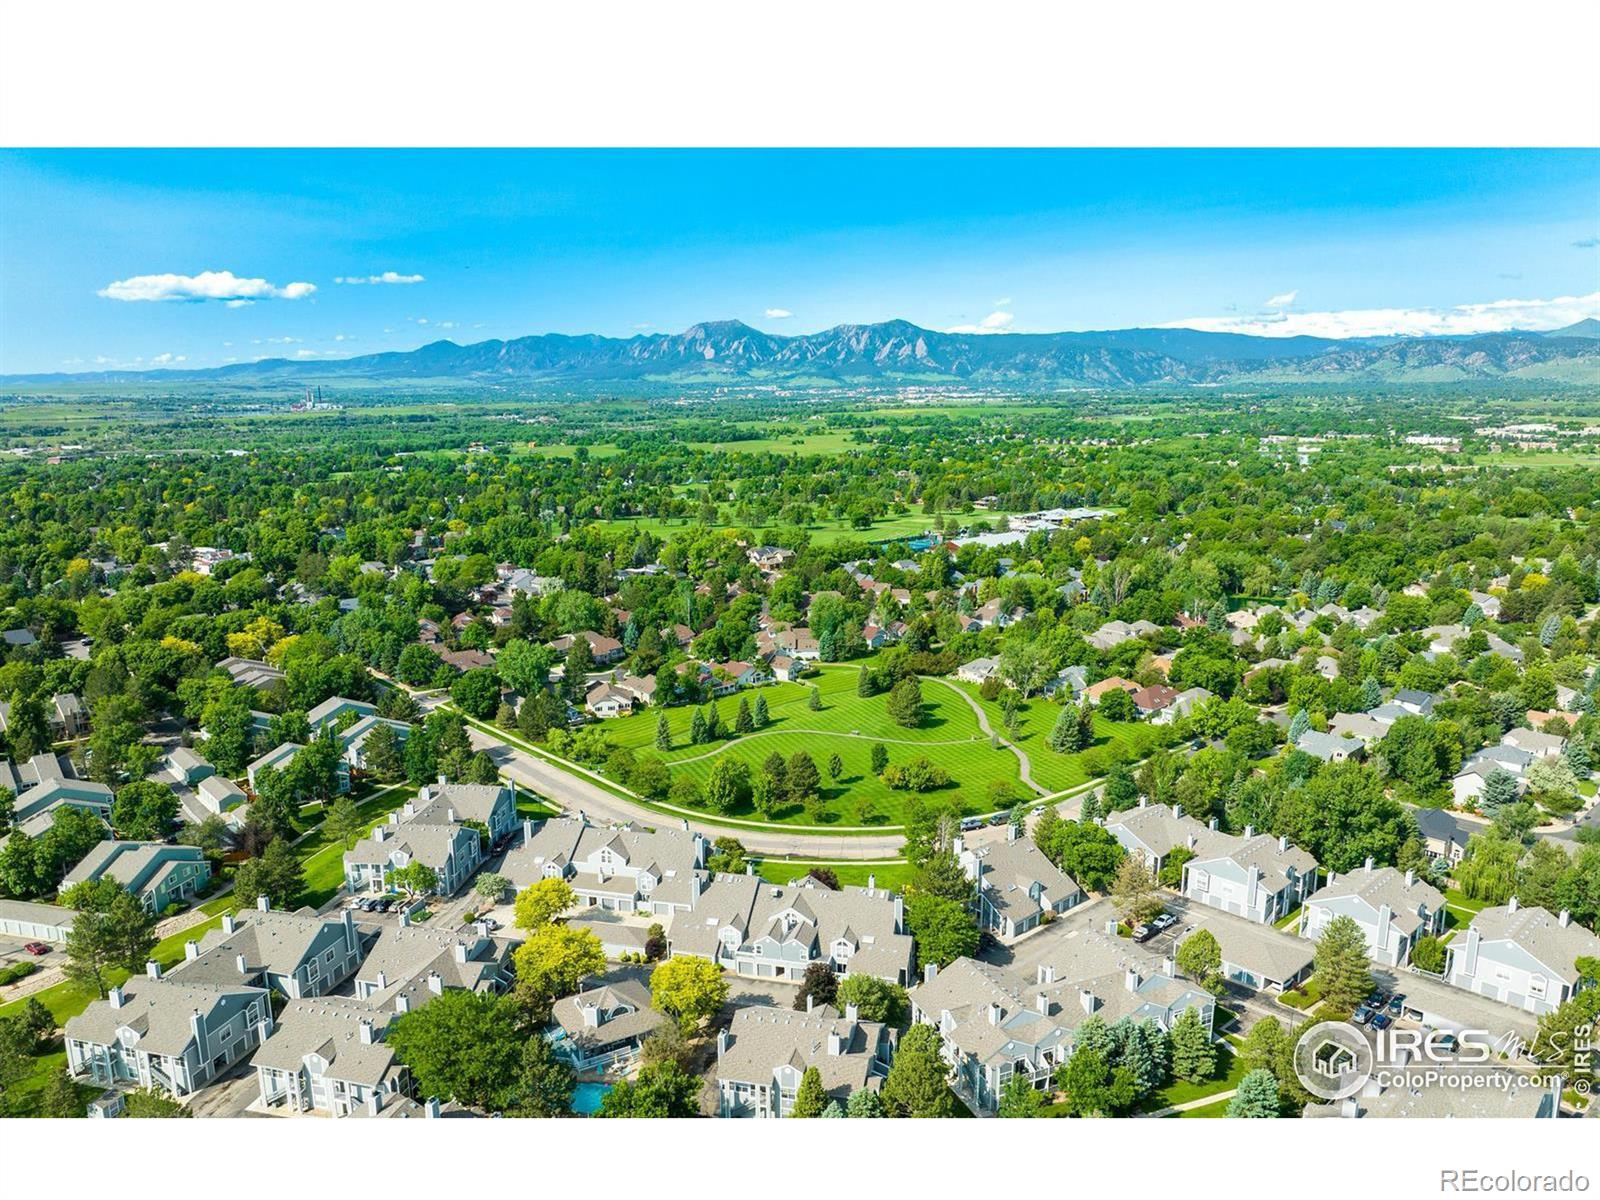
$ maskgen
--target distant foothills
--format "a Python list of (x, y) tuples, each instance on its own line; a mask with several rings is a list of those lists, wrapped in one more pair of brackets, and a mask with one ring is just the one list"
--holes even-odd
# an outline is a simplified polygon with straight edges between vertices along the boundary
[(1497, 333), (1463, 337), (1335, 339), (1301, 336), (1276, 338), (1175, 328), (974, 335), (942, 333), (901, 321), (839, 326), (814, 334), (787, 336), (763, 332), (737, 321), (705, 322), (673, 335), (651, 334), (622, 339), (595, 335), (547, 334), (461, 345), (444, 339), (413, 350), (329, 360), (266, 359), (206, 369), (0, 376), (0, 384), (101, 384), (171, 382), (241, 386), (320, 382), (490, 385), (564, 381), (747, 382), (835, 385), (952, 382), (979, 384), (1076, 384), (1112, 387), (1207, 385), (1234, 382), (1437, 382), (1508, 378), (1600, 387), (1600, 321), (1591, 318), (1557, 331)]

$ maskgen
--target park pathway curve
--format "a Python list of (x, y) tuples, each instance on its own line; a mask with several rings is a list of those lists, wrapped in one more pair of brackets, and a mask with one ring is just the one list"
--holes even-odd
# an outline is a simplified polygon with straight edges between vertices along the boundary
[(1024, 785), (1033, 789), (1038, 796), (1051, 795), (1050, 791), (1037, 783), (1032, 776), (1030, 759), (1021, 748), (995, 731), (990, 724), (986, 713), (981, 705), (962, 689), (950, 681), (933, 676), (924, 677), (953, 691), (970, 707), (976, 718), (981, 731), (987, 736), (998, 741), (1012, 752), (1018, 760), (1020, 778)]

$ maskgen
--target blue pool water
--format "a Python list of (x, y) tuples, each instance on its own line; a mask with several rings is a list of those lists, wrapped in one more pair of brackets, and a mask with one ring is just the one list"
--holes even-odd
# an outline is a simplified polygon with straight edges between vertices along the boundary
[(575, 1113), (583, 1115), (591, 1115), (599, 1110), (607, 1093), (612, 1089), (612, 1085), (604, 1083), (581, 1082), (576, 1085), (570, 1109)]

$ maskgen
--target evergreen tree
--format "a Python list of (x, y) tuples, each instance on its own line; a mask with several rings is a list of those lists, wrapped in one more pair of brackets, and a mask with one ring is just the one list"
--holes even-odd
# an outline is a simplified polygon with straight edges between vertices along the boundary
[(754, 704), (752, 714), (752, 729), (758, 731), (764, 729), (769, 722), (768, 705), (764, 694), (758, 691)]
[(1002, 1090), (998, 1105), (997, 1115), (1002, 1118), (1035, 1118), (1043, 1105), (1043, 1098), (1025, 1074), (1014, 1073)]
[(858, 672), (857, 685), (857, 697), (868, 698), (875, 694), (872, 673), (866, 665), (862, 664)]
[(846, 1107), (846, 1115), (851, 1118), (883, 1118), (885, 1114), (882, 1100), (877, 1092), (864, 1089), (860, 1089), (849, 1096)]
[(1358, 924), (1349, 916), (1338, 916), (1328, 923), (1318, 939), (1314, 955), (1315, 979), (1329, 1009), (1338, 1015), (1349, 1015), (1371, 991), (1373, 984), (1365, 935)]
[(1379, 706), (1382, 702), (1382, 691), (1378, 680), (1370, 675), (1363, 679), (1361, 686), (1361, 703), (1363, 711), (1368, 711)]
[(881, 743), (873, 743), (870, 752), (870, 761), (872, 772), (880, 776), (889, 763), (889, 754), (887, 748)]
[(1236, 1095), (1230, 1100), (1227, 1112), (1230, 1118), (1275, 1118), (1279, 1116), (1280, 1100), (1278, 1080), (1272, 1072), (1264, 1069), (1258, 1069), (1246, 1073), (1240, 1082)]
[(1518, 796), (1518, 785), (1516, 777), (1502, 768), (1496, 767), (1484, 780), (1483, 791), (1479, 798), (1478, 805), (1481, 812), (1492, 819), (1500, 815), (1503, 811), (1517, 802)]
[(1184, 1010), (1172, 1028), (1170, 1039), (1172, 1054), (1172, 1073), (1178, 1078), (1191, 1083), (1198, 1083), (1211, 1078), (1216, 1071), (1217, 1061), (1216, 1049), (1195, 1007)]
[(842, 776), (844, 767), (842, 759), (838, 753), (832, 753), (829, 758), (827, 764), (827, 770), (830, 780), (836, 783)]
[(690, 742), (697, 745), (706, 743), (708, 740), (707, 723), (702, 709), (696, 708), (692, 715), (690, 729)]
[(658, 751), (666, 752), (673, 748), (671, 730), (667, 712), (663, 707), (658, 715), (655, 737), (655, 746)]
[(807, 700), (807, 709), (814, 712), (821, 711), (822, 707), (821, 697), (819, 688), (814, 686), (809, 689)]
[(1099, 790), (1091, 790), (1085, 797), (1082, 803), (1079, 819), (1082, 822), (1098, 822), (1104, 816)]
[(734, 725), (735, 733), (741, 735), (747, 734), (753, 731), (753, 718), (748, 697), (741, 696), (738, 705)]
[(814, 1065), (807, 1068), (802, 1077), (790, 1115), (796, 1118), (816, 1118), (821, 1116), (828, 1103), (828, 1098), (823, 1086), (820, 1071)]
[(1067, 753), (1076, 748), (1078, 733), (1078, 711), (1076, 705), (1069, 702), (1063, 705), (1047, 739), (1050, 748), (1060, 753)]
[(1302, 708), (1296, 710), (1291, 719), (1287, 733), (1287, 740), (1291, 746), (1296, 745), (1301, 737), (1310, 729), (1310, 721), (1307, 712)]
[(711, 742), (719, 741), (727, 735), (719, 710), (713, 700), (705, 706), (705, 724), (706, 741)]

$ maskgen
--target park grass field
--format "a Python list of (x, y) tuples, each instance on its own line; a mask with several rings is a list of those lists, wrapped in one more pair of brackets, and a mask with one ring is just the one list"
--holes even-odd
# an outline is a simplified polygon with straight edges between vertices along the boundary
[[(810, 753), (823, 775), (824, 804), (820, 824), (884, 826), (900, 824), (910, 792), (891, 791), (870, 769), (871, 746), (882, 742), (896, 764), (922, 755), (951, 774), (951, 786), (927, 795), (955, 800), (964, 813), (988, 812), (987, 789), (998, 778), (1020, 788), (1018, 761), (1007, 749), (995, 750), (961, 697), (934, 681), (923, 681), (924, 717), (919, 729), (905, 729), (889, 719), (885, 694), (862, 699), (855, 693), (860, 662), (825, 667), (804, 683), (780, 683), (761, 689), (769, 707), (769, 725), (762, 731), (716, 743), (696, 745), (688, 741), (694, 706), (666, 708), (674, 748), (663, 753), (654, 750), (659, 708), (604, 723), (603, 729), (613, 743), (640, 752), (657, 753), (672, 771), (704, 784), (718, 758), (733, 755), (755, 770), (775, 751), (787, 758), (800, 751)], [(819, 824), (797, 804), (779, 808), (770, 819), (779, 824)], [(725, 726), (732, 728), (741, 695), (719, 699), (715, 704)], [(845, 768), (836, 783), (827, 778), (828, 758), (837, 752)], [(822, 709), (813, 712), (806, 703), (813, 684), (821, 695)], [(747, 806), (724, 815), (763, 819)], [(753, 703), (754, 692), (742, 695)]]
[[(833, 871), (841, 886), (868, 886), (869, 881), (878, 888), (904, 889), (916, 870), (907, 862), (872, 864), (840, 863), (827, 864), (829, 870)], [(779, 858), (758, 860), (757, 871), (761, 877), (773, 883), (786, 884), (807, 874), (812, 864), (801, 861), (789, 861)]]
[[(828, 545), (843, 541), (888, 541), (914, 538), (926, 532), (938, 517), (944, 517), (947, 525), (962, 526), (976, 519), (994, 521), (1005, 517), (1006, 513), (995, 511), (978, 513), (968, 512), (927, 513), (919, 509), (908, 513), (887, 515), (876, 520), (866, 529), (857, 529), (845, 518), (825, 517), (803, 526), (814, 545)], [(626, 517), (595, 524), (632, 528), (661, 536), (696, 526), (699, 520), (694, 517)], [(714, 528), (728, 530), (743, 528), (730, 520), (720, 520)], [(746, 446), (752, 443), (729, 443), (728, 446)], [(725, 506), (720, 512), (724, 518), (729, 514)]]
[[(1047, 740), (1061, 709), (1053, 700), (1034, 698), (1019, 709), (1021, 724), (1015, 743), (1029, 758), (1034, 779), (1042, 786), (1054, 791), (1066, 790), (1084, 783), (1091, 777), (1083, 762), (1083, 753), (1062, 754), (1050, 748)], [(1096, 715), (1094, 748), (1118, 748), (1129, 762), (1144, 757), (1155, 744), (1150, 726), (1137, 722), (1111, 722)], [(998, 731), (1004, 731), (1004, 714), (999, 702), (983, 699), (976, 685), (953, 681), (954, 685), (983, 707), (991, 726)]]

